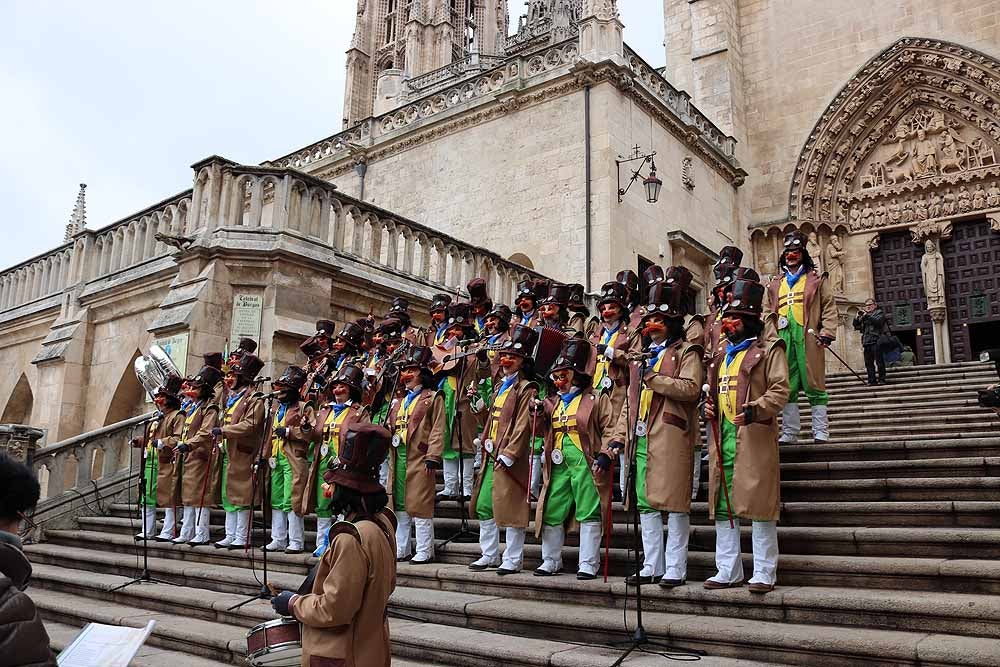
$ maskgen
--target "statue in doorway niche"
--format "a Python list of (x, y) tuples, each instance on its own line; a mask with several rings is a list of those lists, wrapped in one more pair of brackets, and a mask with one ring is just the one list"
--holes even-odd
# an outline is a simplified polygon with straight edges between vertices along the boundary
[(932, 239), (927, 239), (924, 244), (925, 252), (921, 260), (921, 267), (924, 289), (929, 309), (944, 308), (946, 304), (945, 295), (945, 279), (944, 260), (936, 241)]
[(826, 254), (825, 266), (828, 273), (831, 286), (835, 295), (843, 295), (845, 290), (844, 282), (845, 278), (843, 262), (843, 258), (846, 253), (843, 249), (839, 234), (834, 234), (830, 236)]

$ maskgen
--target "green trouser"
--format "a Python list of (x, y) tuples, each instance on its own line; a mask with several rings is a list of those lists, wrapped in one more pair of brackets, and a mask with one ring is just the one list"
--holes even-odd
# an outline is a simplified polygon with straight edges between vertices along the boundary
[(236, 505), (230, 502), (228, 496), (228, 451), (227, 446), (223, 448), (222, 465), (222, 483), (221, 487), (222, 493), (222, 505), (224, 510), (228, 513), (245, 510), (249, 509), (249, 505)]
[(392, 488), (394, 509), (398, 512), (405, 511), (405, 499), (407, 468), (407, 445), (402, 441), (398, 447), (392, 448), (394, 472), (393, 489)]
[(453, 378), (457, 385), (457, 379), (451, 376), (447, 376), (440, 381), (439, 388), (443, 393), (444, 397), (445, 417), (445, 436), (444, 440), (445, 446), (442, 455), (443, 459), (450, 460), (458, 458), (458, 453), (454, 448), (454, 444), (452, 438), (452, 427), (454, 423), (456, 414), (456, 403), (457, 393), (456, 389), (452, 384)]
[(276, 466), (271, 471), (271, 508), (288, 513), (292, 510), (292, 499), (293, 483), (292, 468), (283, 451), (279, 449), (276, 456)]
[(383, 425), (385, 425), (387, 416), (389, 409), (391, 401), (391, 397), (387, 397), (387, 399), (381, 407), (378, 412), (373, 419), (373, 423)]
[(638, 501), (638, 508), (641, 513), (658, 513), (659, 511), (649, 505), (646, 495), (646, 487), (648, 436), (640, 436), (637, 441), (636, 462), (636, 493)]
[[(720, 417), (721, 445), (723, 456), (723, 466), (728, 495), (731, 501), (732, 493), (732, 484), (737, 443), (737, 427), (725, 417)], [(727, 507), (726, 499), (727, 495), (722, 490), (720, 485), (717, 495), (715, 512), (717, 521), (728, 518), (729, 513)]]
[(810, 406), (827, 405), (829, 400), (827, 392), (810, 388), (808, 381), (808, 376), (806, 363), (805, 334), (803, 327), (792, 317), (789, 310), (788, 326), (779, 330), (779, 337), (785, 342), (789, 371), (789, 383), (790, 389), (788, 403), (797, 403), (800, 391), (805, 393)]
[[(544, 445), (544, 435), (540, 434), (537, 434), (533, 442), (532, 448), (535, 455), (541, 455)], [(537, 400), (544, 401), (547, 396), (547, 389), (544, 383), (539, 382)]]
[(488, 458), (482, 463), (485, 466), (475, 509), (476, 515), (478, 520), (483, 521), (494, 519), (492, 494), (493, 492), (493, 485), (494, 467)]
[(324, 471), (328, 470), (330, 463), (337, 458), (337, 452), (333, 446), (328, 445), (328, 453), (323, 457), (321, 448), (315, 448), (313, 456), (320, 455), (320, 460), (316, 482), (316, 507), (315, 512), (318, 518), (329, 518), (333, 517), (331, 510), (332, 498), (325, 497), (323, 487), (325, 480), (323, 479)]
[(560, 465), (552, 464), (551, 472), (543, 514), (543, 524), (550, 526), (563, 525), (572, 511), (578, 523), (600, 521), (601, 517), (600, 497), (585, 455), (575, 446), (567, 434), (563, 439), (562, 451), (564, 459)]
[(154, 449), (153, 451), (145, 450), (146, 454), (144, 465), (144, 473), (145, 483), (143, 505), (149, 507), (156, 507), (158, 467), (158, 452)]

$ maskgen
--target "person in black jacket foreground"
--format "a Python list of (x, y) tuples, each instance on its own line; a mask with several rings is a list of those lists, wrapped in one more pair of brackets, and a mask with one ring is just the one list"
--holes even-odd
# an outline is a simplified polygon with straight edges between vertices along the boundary
[(853, 323), (854, 328), (862, 333), (862, 341), (869, 385), (882, 384), (886, 383), (886, 369), (883, 351), (880, 347), (880, 339), (885, 329), (886, 320), (884, 312), (877, 305), (874, 299), (869, 299), (864, 302), (863, 308), (856, 316)]

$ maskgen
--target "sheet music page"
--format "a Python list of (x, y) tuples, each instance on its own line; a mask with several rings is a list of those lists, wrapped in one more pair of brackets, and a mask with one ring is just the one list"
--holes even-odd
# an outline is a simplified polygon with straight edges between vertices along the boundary
[(121, 627), (94, 623), (88, 624), (66, 649), (60, 653), (57, 660), (59, 667), (126, 667), (150, 635), (155, 625), (155, 620), (150, 620), (144, 628)]

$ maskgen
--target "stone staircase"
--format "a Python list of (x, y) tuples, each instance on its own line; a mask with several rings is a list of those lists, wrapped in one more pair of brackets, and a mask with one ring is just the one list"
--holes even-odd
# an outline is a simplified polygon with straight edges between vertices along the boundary
[[(824, 665), (1000, 665), (1000, 425), (1000, 419), (977, 407), (975, 390), (996, 381), (992, 365), (958, 364), (890, 371), (888, 386), (861, 387), (850, 374), (831, 378), (831, 440), (827, 445), (802, 444), (782, 447), (782, 511), (778, 588), (758, 597), (743, 589), (704, 591), (700, 582), (713, 573), (714, 528), (708, 522), (704, 487), (693, 509), (689, 585), (671, 591), (644, 586), (644, 626), (652, 639), (702, 653), (705, 665), (803, 664)], [(478, 544), (451, 543), (438, 551), (439, 563), (422, 566), (400, 564), (390, 621), (395, 665), (612, 665), (619, 653), (604, 644), (628, 638), (634, 628), (634, 589), (626, 589), (621, 577), (630, 571), (632, 535), (625, 512), (615, 509), (608, 581), (579, 582), (571, 575), (538, 579), (529, 573), (539, 562), (540, 546), (529, 537), (525, 573), (500, 579), (491, 571), (476, 574), (465, 566), (478, 555)], [(46, 531), (46, 542), (26, 547), (36, 571), (30, 592), (46, 620), (56, 646), (63, 645), (89, 620), (138, 626), (155, 617), (159, 625), (135, 665), (143, 667), (243, 664), (246, 629), (274, 616), (268, 603), (257, 601), (232, 612), (226, 609), (259, 588), (242, 553), (151, 543), (149, 564), (154, 576), (177, 585), (136, 584), (114, 593), (108, 592), (141, 568), (132, 537), (138, 526), (128, 505), (114, 504), (105, 515), (81, 517), (75, 529)], [(281, 588), (297, 588), (313, 558), (279, 554), (269, 558), (270, 580)], [(457, 503), (442, 503), (436, 523), (439, 541), (459, 526)], [(663, 665), (664, 656), (637, 652), (625, 665)], [(565, 567), (575, 570), (576, 543), (569, 537)], [(222, 512), (212, 512), (213, 540), (221, 536)], [(744, 560), (749, 573), (749, 527), (744, 527)], [(803, 404), (803, 426), (809, 423), (809, 409)]]

